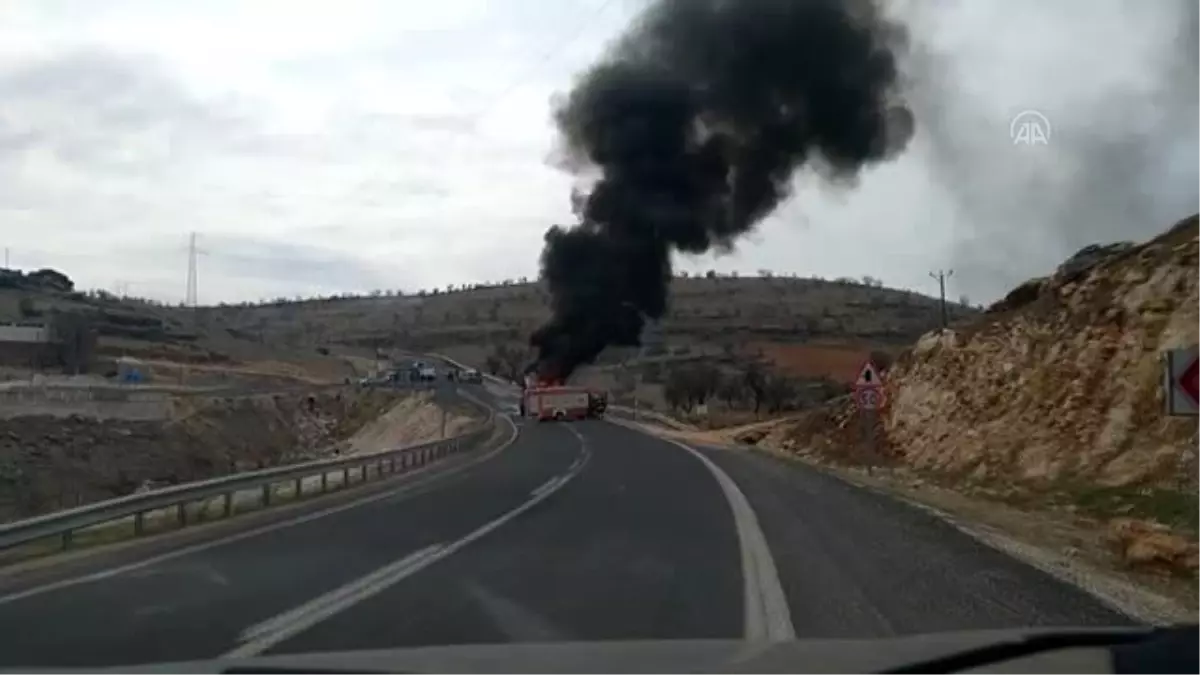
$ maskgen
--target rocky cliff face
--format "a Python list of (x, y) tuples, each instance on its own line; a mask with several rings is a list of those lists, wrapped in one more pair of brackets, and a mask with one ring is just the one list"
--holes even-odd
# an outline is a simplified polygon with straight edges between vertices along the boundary
[(927, 335), (893, 367), (889, 380), (891, 404), (882, 419), (891, 451), (915, 467), (953, 473), (980, 480), (998, 478), (1040, 485), (1076, 482), (1112, 487), (1133, 485), (1196, 491), (1197, 424), (1194, 419), (1166, 417), (1163, 411), (1160, 358), (1163, 350), (1198, 342), (1197, 218), (1191, 217), (1144, 246), (1088, 247), (1049, 278), (1030, 281), (991, 308), (981, 320), (957, 331)]
[(1106, 521), (1127, 562), (1141, 562), (1146, 537), (1129, 537), (1133, 531), (1174, 542), (1166, 554), (1156, 549), (1153, 561), (1172, 573), (1196, 574), (1197, 420), (1165, 416), (1161, 390), (1161, 352), (1198, 342), (1198, 222), (1194, 215), (1147, 243), (1087, 247), (1048, 277), (1027, 281), (977, 319), (947, 332), (928, 334), (894, 363), (887, 378), (889, 405), (877, 418), (872, 444), (850, 400), (842, 400), (778, 427), (766, 435), (766, 444), (839, 462), (875, 461), (897, 465), (937, 478), (942, 484), (1031, 505), (1061, 507)]

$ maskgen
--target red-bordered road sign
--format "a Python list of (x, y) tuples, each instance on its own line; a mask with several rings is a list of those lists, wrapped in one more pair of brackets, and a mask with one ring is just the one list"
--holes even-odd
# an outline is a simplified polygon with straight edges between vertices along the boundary
[(1200, 368), (1196, 359), (1192, 359), (1190, 365), (1188, 365), (1180, 376), (1178, 381), (1178, 385), (1183, 392), (1190, 397), (1194, 405), (1200, 403)]
[(881, 387), (877, 386), (868, 386), (866, 387), (858, 387), (855, 391), (855, 401), (857, 406), (860, 410), (869, 411), (877, 410), (883, 406), (886, 401), (886, 395)]
[(854, 385), (855, 390), (854, 394), (856, 406), (863, 411), (873, 411), (883, 407), (886, 402), (886, 395), (882, 387), (883, 381), (878, 369), (872, 361), (868, 358), (859, 369), (859, 373)]
[(866, 387), (877, 387), (882, 385), (882, 378), (876, 365), (868, 358), (859, 369), (859, 373), (854, 386), (857, 388)]
[(1198, 365), (1198, 348), (1194, 346), (1190, 348), (1170, 350), (1166, 354), (1164, 378), (1165, 401), (1168, 415), (1196, 416), (1200, 407), (1200, 365)]

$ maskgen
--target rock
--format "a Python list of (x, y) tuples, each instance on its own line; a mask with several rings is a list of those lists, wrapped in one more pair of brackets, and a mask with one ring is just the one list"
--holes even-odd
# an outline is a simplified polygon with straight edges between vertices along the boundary
[(734, 440), (741, 444), (756, 445), (766, 436), (767, 432), (764, 430), (750, 430), (741, 433), (735, 436)]
[(1197, 568), (1197, 543), (1177, 534), (1173, 534), (1162, 524), (1128, 518), (1117, 518), (1109, 522), (1109, 538), (1113, 542), (1122, 561), (1130, 567), (1179, 576), (1195, 576)]
[(1009, 292), (1003, 299), (989, 307), (985, 312), (989, 313), (1000, 313), (1020, 308), (1033, 302), (1039, 297), (1046, 283), (1046, 278), (1040, 277), (1026, 281)]
[(1109, 258), (1130, 250), (1136, 245), (1132, 242), (1119, 242), (1105, 245), (1095, 244), (1083, 247), (1059, 266), (1055, 275), (1065, 280), (1077, 280), (1083, 276), (1086, 271)]

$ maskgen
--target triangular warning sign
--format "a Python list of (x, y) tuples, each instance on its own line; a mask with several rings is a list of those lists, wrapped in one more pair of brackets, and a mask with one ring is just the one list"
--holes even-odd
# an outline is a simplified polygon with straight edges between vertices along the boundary
[(882, 382), (878, 370), (872, 361), (866, 360), (860, 369), (858, 377), (855, 383), (855, 387), (861, 387), (882, 386)]

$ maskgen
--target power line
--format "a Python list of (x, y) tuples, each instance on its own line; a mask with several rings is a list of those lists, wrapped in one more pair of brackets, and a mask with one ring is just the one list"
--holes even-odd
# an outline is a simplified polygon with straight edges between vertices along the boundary
[(613, 4), (613, 0), (605, 0), (596, 6), (576, 28), (570, 33), (566, 39), (554, 45), (543, 53), (535, 62), (533, 66), (525, 70), (521, 77), (516, 78), (500, 91), (492, 100), (471, 116), (471, 127), (473, 131), (475, 125), (510, 94), (524, 85), (529, 77), (539, 71), (546, 65), (559, 53), (569, 47), (580, 38), (583, 34), (606, 9)]

